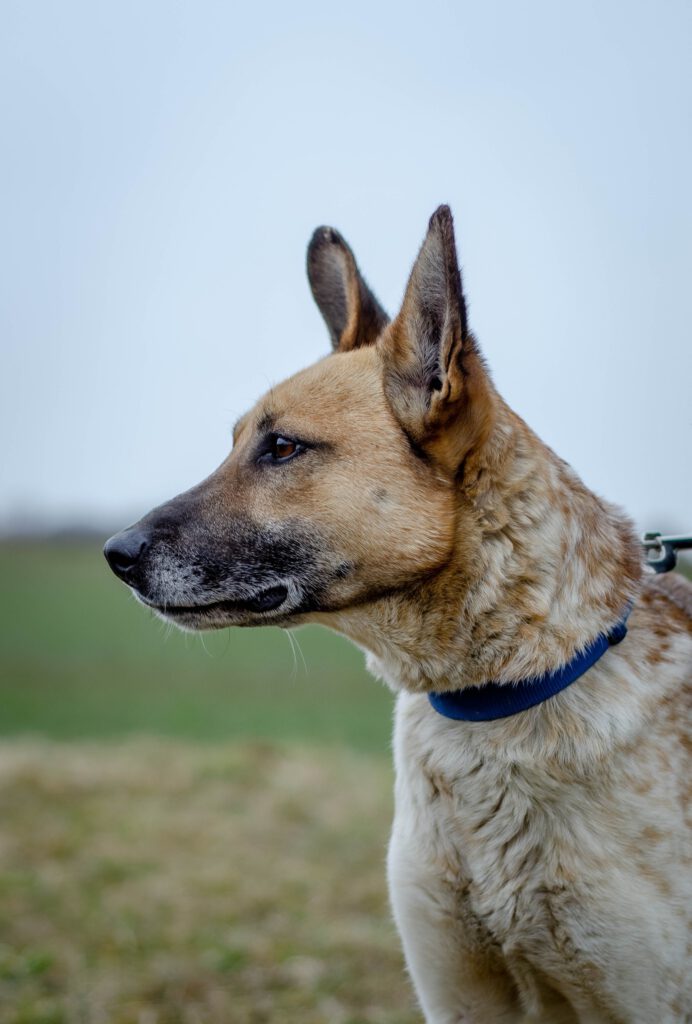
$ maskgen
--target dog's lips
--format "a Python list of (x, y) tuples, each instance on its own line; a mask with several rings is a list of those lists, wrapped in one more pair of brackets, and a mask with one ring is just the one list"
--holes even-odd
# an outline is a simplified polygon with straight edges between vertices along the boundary
[(279, 609), (286, 601), (288, 596), (288, 588), (281, 584), (263, 589), (251, 597), (242, 599), (232, 599), (189, 605), (161, 604), (150, 600), (138, 593), (138, 597), (142, 602), (162, 615), (174, 619), (189, 619), (215, 617), (219, 615), (235, 615), (249, 612), (258, 614), (272, 612)]

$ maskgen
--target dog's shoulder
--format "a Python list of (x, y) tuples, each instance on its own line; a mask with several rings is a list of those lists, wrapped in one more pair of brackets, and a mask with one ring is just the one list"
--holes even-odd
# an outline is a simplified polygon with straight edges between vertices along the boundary
[(642, 658), (640, 669), (649, 672), (654, 670), (662, 683), (676, 687), (681, 680), (691, 681), (692, 673), (692, 583), (680, 574), (672, 573), (656, 575), (646, 575), (642, 582), (642, 589), (635, 603), (631, 623), (638, 623), (643, 629), (645, 636), (639, 633)]
[(683, 612), (692, 624), (692, 583), (679, 573), (668, 573), (647, 577), (644, 587), (644, 593), (656, 595), (675, 606), (678, 610)]

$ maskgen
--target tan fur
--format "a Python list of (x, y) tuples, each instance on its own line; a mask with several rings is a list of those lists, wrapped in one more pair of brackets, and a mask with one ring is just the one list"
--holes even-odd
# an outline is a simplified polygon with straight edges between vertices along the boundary
[[(239, 425), (233, 452), (220, 472), (226, 500), (261, 521), (280, 519), (291, 508), (321, 532), (335, 557), (354, 563), (355, 572), (329, 589), (329, 602), (347, 606), (436, 571), (449, 559), (454, 540), (454, 493), (449, 481), (432, 475), (411, 452), (384, 398), (380, 360), (374, 347), (331, 356), (275, 387)], [(291, 473), (275, 474), (275, 479), (254, 487), (242, 472), (243, 453), (253, 444), (256, 424), (271, 415), (280, 433), (319, 441), (325, 447), (312, 459), (296, 460)]]
[[(306, 615), (287, 613), (283, 625), (316, 620), (346, 635), (366, 650), (369, 668), (398, 693), (395, 730), (396, 812), (389, 857), (390, 897), (415, 987), (428, 1024), (681, 1024), (692, 1019), (690, 976), (689, 690), (692, 683), (692, 588), (680, 578), (647, 576), (632, 525), (624, 514), (589, 491), (570, 468), (545, 446), (497, 394), (468, 329), (449, 211), (442, 207), (432, 219), (397, 318), (389, 325), (339, 234), (321, 228), (312, 240), (308, 264), (313, 290), (330, 329), (336, 353), (276, 387), (237, 426), (234, 450), (221, 468), (194, 494), (212, 530), (228, 530), (238, 517), (272, 528), (297, 522), (320, 538), (319, 569), (325, 579), (318, 607)], [(633, 601), (628, 636), (571, 686), (546, 702), (510, 718), (480, 723), (452, 722), (433, 711), (426, 694), (495, 680), (508, 684), (554, 670), (619, 620)], [(253, 454), (267, 422), (276, 433), (308, 441), (308, 450), (284, 467), (258, 472)], [(211, 625), (268, 620), (248, 611), (216, 613)]]

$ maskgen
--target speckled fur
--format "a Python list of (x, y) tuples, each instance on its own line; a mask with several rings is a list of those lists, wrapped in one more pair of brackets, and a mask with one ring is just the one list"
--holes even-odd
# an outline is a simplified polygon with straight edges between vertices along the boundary
[(437, 716), (423, 695), (405, 693), (399, 696), (395, 727), (396, 813), (389, 858), (390, 894), (409, 964), (427, 1019), (432, 1022), (472, 1021), (611, 1022), (684, 1022), (690, 1014), (687, 943), (690, 901), (687, 761), (690, 734), (685, 729), (692, 641), (689, 622), (662, 586), (646, 583), (632, 615), (627, 642), (610, 652), (576, 684), (543, 705), (510, 719), (491, 723), (456, 723)]

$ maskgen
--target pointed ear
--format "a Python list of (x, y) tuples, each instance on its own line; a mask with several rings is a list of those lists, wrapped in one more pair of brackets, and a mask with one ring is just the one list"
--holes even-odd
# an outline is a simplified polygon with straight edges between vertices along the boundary
[(382, 343), (385, 372), (385, 391), (394, 413), (411, 440), (423, 448), (432, 447), (444, 462), (459, 463), (488, 426), (492, 413), (494, 392), (474, 339), (468, 330), (466, 307), (457, 259), (452, 215), (448, 206), (440, 206), (432, 216), (427, 234), (410, 275), (400, 313), (392, 323)]
[(366, 345), (373, 344), (390, 320), (361, 275), (350, 247), (335, 229), (328, 227), (321, 227), (316, 229), (309, 244), (307, 254), (307, 271), (312, 293), (329, 330), (334, 351), (346, 351)]

